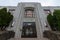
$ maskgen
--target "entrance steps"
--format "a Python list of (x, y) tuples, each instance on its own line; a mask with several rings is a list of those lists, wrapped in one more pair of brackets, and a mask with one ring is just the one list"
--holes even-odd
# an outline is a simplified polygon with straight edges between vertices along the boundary
[(50, 40), (46, 38), (41, 39), (33, 38), (20, 38), (22, 39), (18, 38), (12, 38), (8, 40)]

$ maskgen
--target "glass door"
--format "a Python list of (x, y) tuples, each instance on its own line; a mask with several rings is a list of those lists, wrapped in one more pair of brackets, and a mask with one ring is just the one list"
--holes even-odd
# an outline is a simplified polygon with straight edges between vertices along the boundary
[(35, 22), (23, 22), (23, 25), (21, 37), (24, 38), (37, 38), (36, 26)]

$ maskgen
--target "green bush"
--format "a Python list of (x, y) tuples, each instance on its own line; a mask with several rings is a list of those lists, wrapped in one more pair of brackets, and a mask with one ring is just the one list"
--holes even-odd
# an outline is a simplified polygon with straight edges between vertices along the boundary
[(60, 10), (54, 10), (53, 15), (49, 14), (47, 17), (47, 19), (52, 29), (52, 30), (56, 30), (60, 31)]
[(0, 29), (2, 30), (3, 27), (8, 27), (10, 22), (11, 22), (13, 18), (13, 14), (12, 16), (10, 12), (7, 12), (7, 8), (3, 8), (1, 9), (0, 10)]

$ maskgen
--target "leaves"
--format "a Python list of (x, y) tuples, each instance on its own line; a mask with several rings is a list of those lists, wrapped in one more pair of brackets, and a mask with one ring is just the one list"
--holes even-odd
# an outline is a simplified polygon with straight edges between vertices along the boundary
[(54, 28), (56, 28), (56, 30), (57, 30), (60, 31), (60, 10), (54, 10), (53, 15), (53, 17), (50, 13), (47, 17), (47, 19), (53, 31), (54, 30), (55, 30)]
[(13, 14), (12, 16), (10, 12), (9, 11), (8, 13), (6, 8), (2, 8), (4, 9), (0, 9), (0, 27), (6, 26), (9, 25), (10, 22), (13, 18)]

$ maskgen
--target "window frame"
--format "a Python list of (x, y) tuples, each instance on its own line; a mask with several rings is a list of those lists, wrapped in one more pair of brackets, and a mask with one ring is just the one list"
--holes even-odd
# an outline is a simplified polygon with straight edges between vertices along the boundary
[[(22, 38), (37, 38), (37, 34), (36, 23), (34, 22), (23, 22), (22, 32), (21, 37)], [(30, 34), (30, 32), (27, 36), (26, 33), (26, 29), (29, 28), (27, 29), (32, 28), (33, 30), (32, 29), (33, 34)], [(31, 25), (27, 25), (30, 23), (31, 23)], [(24, 34), (24, 35), (23, 36), (23, 34)], [(29, 35), (30, 35), (30, 36), (29, 37)]]
[[(29, 18), (33, 18), (34, 16), (34, 8), (32, 7), (26, 7), (24, 11), (24, 17)], [(32, 12), (31, 17), (26, 15), (30, 15), (26, 12), (28, 11), (31, 11)]]
[[(43, 9), (45, 14), (49, 14), (51, 13), (50, 9)], [(46, 11), (47, 13), (45, 13)], [(49, 12), (50, 13), (48, 13), (48, 12)]]
[(15, 9), (9, 9), (9, 11), (15, 11)]

